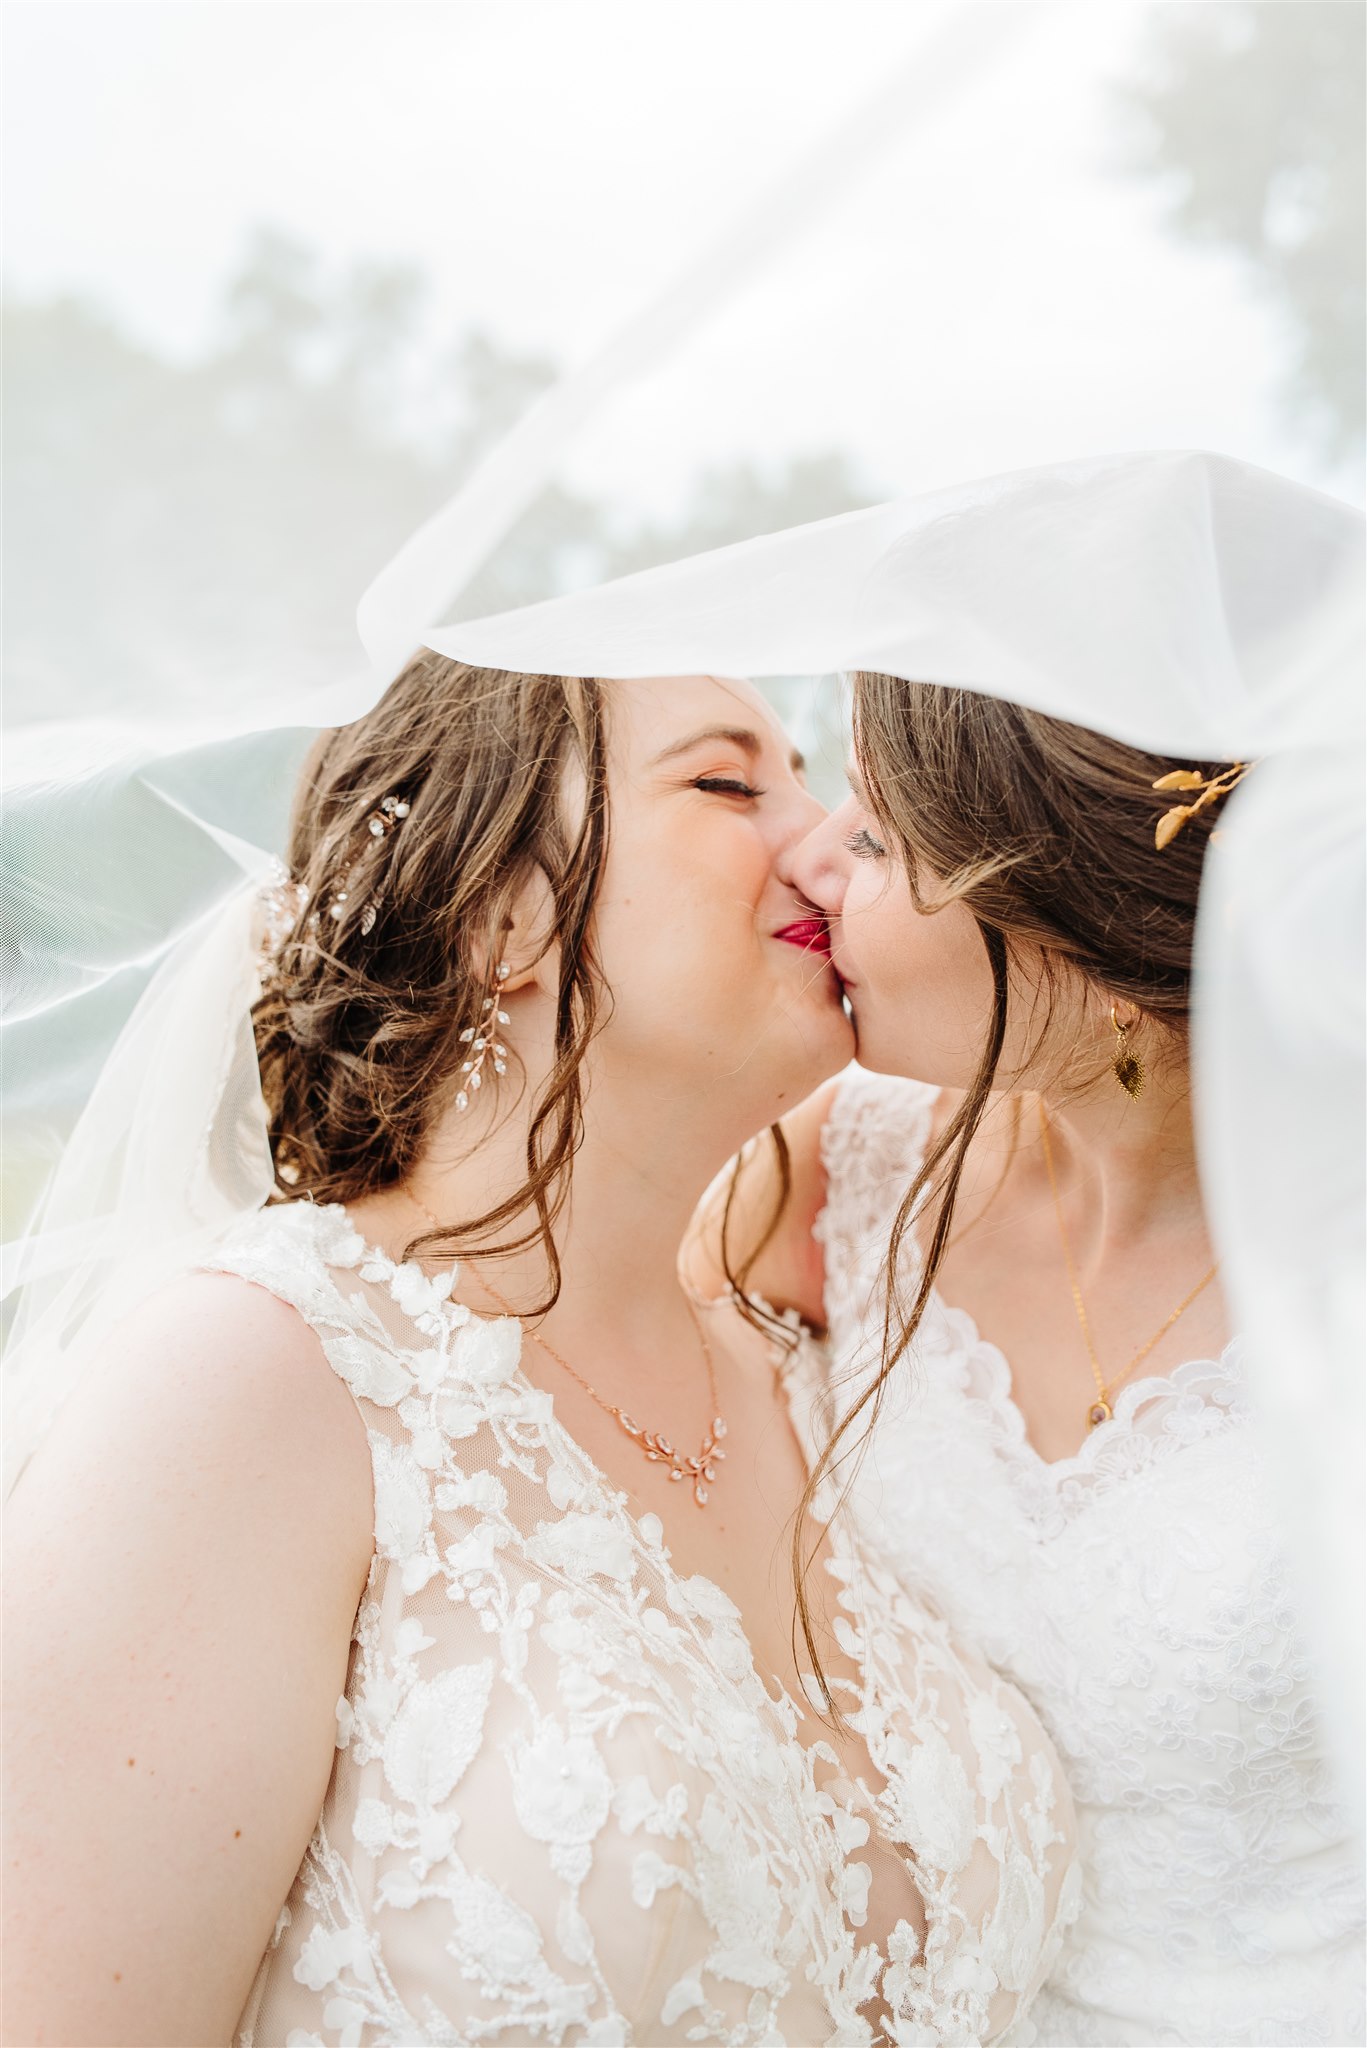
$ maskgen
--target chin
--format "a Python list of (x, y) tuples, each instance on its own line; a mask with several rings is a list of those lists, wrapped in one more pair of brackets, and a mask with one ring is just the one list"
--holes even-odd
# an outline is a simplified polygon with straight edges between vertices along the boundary
[(868, 1072), (916, 1081), (934, 1087), (963, 1092), (970, 1086), (976, 1073), (976, 1066), (944, 1055), (934, 1056), (876, 1030), (862, 1028), (856, 1016), (854, 1059)]
[(785, 1087), (783, 1106), (784, 1113), (849, 1064), (856, 1056), (856, 1037), (854, 1028), (837, 998), (819, 1012), (801, 1016), (790, 1015), (789, 1022), (795, 1041), (795, 1056), (790, 1063), (791, 1084)]
[(925, 1078), (907, 1058), (907, 1049), (878, 1028), (877, 1021), (861, 1015), (852, 1005), (851, 1031), (854, 1042), (852, 1056), (866, 1071), (908, 1078)]

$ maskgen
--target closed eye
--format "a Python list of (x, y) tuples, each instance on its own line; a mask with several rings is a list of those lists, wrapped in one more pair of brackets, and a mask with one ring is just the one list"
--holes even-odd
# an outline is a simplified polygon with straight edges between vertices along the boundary
[(845, 842), (846, 849), (860, 859), (878, 859), (886, 856), (887, 849), (870, 834), (866, 829), (861, 827), (846, 837)]
[(703, 777), (695, 780), (693, 786), (707, 793), (720, 793), (754, 799), (765, 793), (738, 778), (716, 777)]

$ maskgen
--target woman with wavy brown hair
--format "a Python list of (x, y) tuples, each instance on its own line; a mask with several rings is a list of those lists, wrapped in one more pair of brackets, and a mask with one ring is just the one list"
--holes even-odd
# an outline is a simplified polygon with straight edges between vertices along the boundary
[(149, 991), (154, 1053), (135, 1092), (119, 1057), (91, 1112), (155, 1122), (190, 1031), (211, 1046), (213, 1115), (188, 1145), (192, 1171), (247, 1186), (259, 1113), (270, 1200), (201, 1239), (190, 1269), (131, 1306), (19, 1478), (8, 1533), (7, 2039), (15, 2043), (241, 2043), (243, 2048), (404, 2048), (416, 2042), (749, 2043), (1002, 2039), (1017, 2028), (1073, 1908), (1070, 1805), (1057, 1760), (1025, 1704), (897, 1586), (874, 1545), (824, 1517), (807, 1602), (824, 1639), (825, 1700), (795, 1642), (782, 1553), (809, 1471), (788, 1391), (801, 1383), (804, 1339), (745, 1294), (710, 1309), (680, 1286), (676, 1255), (691, 1209), (730, 1155), (846, 1061), (852, 1044), (823, 922), (798, 895), (790, 865), (821, 811), (762, 696), (708, 675), (617, 683), (472, 667), (428, 652), (411, 662), (371, 713), (321, 738), (299, 787), (285, 873), (262, 896), (250, 1040), (231, 1086), (236, 912), (205, 939), (221, 973), (182, 976), (168, 1026)]
[(904, 1576), (1029, 1697), (1065, 1758), (1079, 1812), (1084, 1909), (1033, 2012), (1048, 2043), (1360, 2040), (1363, 1914), (1355, 1832), (1335, 1800), (1296, 1598), (1198, 1180), (1190, 1071), (1190, 979), (1197, 896), (1209, 838), (1245, 764), (1177, 761), (979, 694), (860, 672), (853, 678), (853, 795), (798, 851), (798, 885), (828, 916), (865, 1070), (824, 1089), (785, 1126), (806, 1211), (792, 1208), (754, 1275), (756, 1286), (827, 1331), (841, 1415), (824, 1458), (833, 1464), (868, 1431), (852, 1493), (860, 1520), (896, 1552)]

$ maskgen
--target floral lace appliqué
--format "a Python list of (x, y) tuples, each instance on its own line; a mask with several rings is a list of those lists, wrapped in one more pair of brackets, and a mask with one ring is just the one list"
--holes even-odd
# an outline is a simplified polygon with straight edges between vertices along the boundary
[[(449, 1300), (450, 1278), (388, 1260), (360, 1240), (343, 1210), (297, 1203), (263, 1212), (223, 1247), (219, 1264), (291, 1302), (355, 1397), (369, 1436), (375, 1497), (375, 1551), (337, 1717), (337, 1755), (323, 1810), (238, 2029), (239, 2047), (343, 2048), (484, 2042), (842, 2044), (1029, 2038), (1024, 2012), (1071, 1910), (1071, 1805), (1058, 1763), (1018, 1695), (958, 1652), (942, 1621), (914, 1603), (851, 1536), (831, 1548), (867, 1777), (848, 1783), (792, 1698), (760, 1680), (736, 1607), (711, 1581), (674, 1572), (658, 1516), (637, 1516), (556, 1421), (551, 1398), (522, 1375), (519, 1323), (483, 1320)], [(866, 1929), (873, 1841), (879, 1842), (907, 1902), (877, 1943)]]

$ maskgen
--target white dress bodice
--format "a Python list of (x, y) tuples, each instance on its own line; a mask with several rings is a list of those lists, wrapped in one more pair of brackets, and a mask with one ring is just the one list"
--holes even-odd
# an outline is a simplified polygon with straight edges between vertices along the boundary
[[(310, 1325), (365, 1420), (374, 1480), (375, 1553), (358, 1611), (326, 1802), (236, 2032), (238, 2048), (397, 2048), (405, 2044), (726, 2042), (730, 2048), (1033, 2039), (1027, 2008), (1075, 1905), (1070, 1798), (1055, 1755), (1019, 1694), (958, 1648), (940, 1619), (908, 1599), (868, 1544), (832, 1525), (827, 1566), (839, 1586), (836, 1638), (854, 1684), (843, 1700), (862, 1768), (785, 1691), (759, 1676), (736, 1608), (712, 1581), (675, 1572), (659, 1517), (637, 1513), (556, 1420), (553, 1400), (520, 1370), (521, 1325), (483, 1319), (450, 1299), (452, 1277), (393, 1262), (361, 1240), (343, 1209), (295, 1203), (266, 1210), (236, 1232), (213, 1263), (287, 1300)], [(886, 1911), (890, 1881), (909, 1918)]]
[[(855, 1484), (854, 1513), (891, 1555), (906, 1582), (1028, 1696), (1071, 1776), (1078, 1818), (1084, 1905), (1032, 2010), (1042, 2044), (1341, 2044), (1363, 2040), (1363, 1898), (1357, 1837), (1334, 1798), (1259, 1448), (1246, 1408), (1238, 1348), (1129, 1385), (1076, 1456), (1048, 1463), (1028, 1444), (1007, 1361), (965, 1314), (933, 1294), (911, 1354), (896, 1372)], [(877, 1365), (883, 1329), (884, 1267), (892, 1220), (926, 1151), (936, 1089), (855, 1071), (840, 1084), (823, 1135), (828, 1199), (815, 1231), (825, 1248), (831, 1379), (846, 1401)], [(921, 1255), (910, 1235), (903, 1280), (913, 1280)]]

